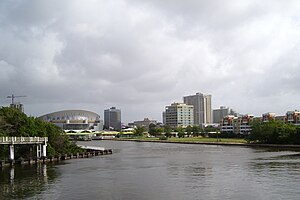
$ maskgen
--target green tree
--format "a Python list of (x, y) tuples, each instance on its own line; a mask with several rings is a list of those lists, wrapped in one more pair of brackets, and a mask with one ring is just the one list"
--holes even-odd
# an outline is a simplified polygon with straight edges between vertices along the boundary
[(181, 127), (177, 127), (176, 131), (178, 132), (178, 137), (180, 138), (184, 138), (185, 137), (185, 133), (183, 128)]
[(256, 142), (270, 144), (299, 144), (300, 136), (298, 128), (295, 125), (291, 124), (285, 124), (284, 122), (272, 120), (271, 121), (264, 123), (263, 123), (259, 121), (255, 121), (252, 125), (252, 129), (251, 133), (248, 137), (247, 140), (251, 142)]
[(200, 134), (200, 127), (196, 125), (195, 124), (192, 128), (192, 134), (194, 137), (198, 137)]
[(185, 129), (188, 137), (190, 137), (192, 133), (192, 128), (189, 124)]
[(172, 133), (172, 129), (169, 125), (165, 125), (164, 128), (165, 136), (169, 138), (172, 136), (171, 131)]
[(135, 128), (134, 131), (135, 136), (143, 136), (145, 130), (143, 126), (139, 126)]
[(153, 136), (156, 136), (157, 133), (156, 128), (157, 127), (156, 124), (151, 123), (149, 126), (149, 130), (148, 133)]

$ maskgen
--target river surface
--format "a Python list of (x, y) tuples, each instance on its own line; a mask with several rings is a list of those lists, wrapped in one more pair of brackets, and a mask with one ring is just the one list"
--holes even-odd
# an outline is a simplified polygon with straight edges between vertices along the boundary
[(12, 168), (6, 167), (0, 171), (0, 199), (73, 199), (136, 200), (178, 200), (213, 199), (235, 199), (239, 200), (258, 199), (270, 200), (283, 199), (300, 199), (300, 152), (290, 151), (279, 151), (272, 149), (241, 147), (176, 144), (146, 143), (115, 141), (92, 141), (90, 142), (80, 142), (79, 144), (94, 146), (100, 146), (113, 149), (114, 153), (110, 155), (99, 156), (91, 158), (67, 160), (57, 164), (16, 166)]

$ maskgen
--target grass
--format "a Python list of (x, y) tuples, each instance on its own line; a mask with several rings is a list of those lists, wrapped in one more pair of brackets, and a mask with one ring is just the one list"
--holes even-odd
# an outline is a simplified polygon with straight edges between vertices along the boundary
[[(170, 139), (169, 137), (167, 141), (180, 142), (214, 142), (231, 143), (246, 143), (248, 142), (244, 139), (238, 138), (219, 138), (217, 141), (217, 138), (199, 137), (195, 137), (179, 138), (171, 137)], [(159, 140), (159, 138), (152, 138), (143, 137), (139, 138), (134, 138), (131, 140), (139, 140), (152, 141)]]
[(170, 138), (167, 140), (179, 142), (181, 141), (184, 142), (215, 142), (232, 143), (246, 143), (248, 142), (244, 139), (236, 138), (222, 138), (216, 139), (218, 138), (199, 137), (191, 137), (187, 138)]

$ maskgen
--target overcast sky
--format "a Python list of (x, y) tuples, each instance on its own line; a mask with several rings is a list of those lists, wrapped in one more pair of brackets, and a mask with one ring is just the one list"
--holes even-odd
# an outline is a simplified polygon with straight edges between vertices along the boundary
[(213, 109), (222, 105), (230, 107), (242, 114), (249, 113), (257, 116), (267, 112), (274, 112), (278, 115), (282, 115), (288, 110), (300, 109), (300, 0), (225, 0), (116, 0), (112, 1), (102, 0), (64, 0), (35, 1), (15, 0), (1, 0), (0, 7), (0, 105), (7, 106), (11, 101), (5, 97), (12, 94), (28, 96), (16, 99), (24, 104), (26, 114), (36, 116), (64, 109), (85, 109), (98, 113), (103, 119), (103, 110), (115, 106), (122, 110), (122, 121), (129, 122), (147, 117), (161, 121), (161, 114), (165, 106), (173, 102), (182, 102), (182, 97), (199, 92), (212, 95)]

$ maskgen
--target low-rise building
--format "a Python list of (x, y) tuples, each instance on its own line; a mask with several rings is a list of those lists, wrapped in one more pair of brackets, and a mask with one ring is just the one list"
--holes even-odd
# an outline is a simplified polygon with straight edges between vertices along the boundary
[(156, 125), (157, 123), (157, 121), (155, 120), (149, 120), (148, 118), (144, 118), (144, 120), (140, 121), (134, 121), (133, 126), (136, 127), (144, 127), (145, 131), (149, 131), (149, 125), (152, 124)]
[(270, 112), (262, 114), (262, 116), (260, 117), (255, 117), (252, 115), (243, 115), (236, 117), (232, 115), (228, 115), (223, 117), (220, 123), (220, 131), (223, 133), (232, 133), (246, 135), (250, 134), (252, 129), (251, 127), (253, 123), (254, 120), (263, 122), (264, 123), (270, 122), (272, 120), (279, 121), (300, 126), (300, 111), (295, 110), (297, 111), (290, 111), (286, 112), (286, 115), (282, 116), (276, 116), (275, 113)]
[(236, 117), (232, 115), (226, 115), (228, 116), (224, 116), (221, 121), (220, 126), (220, 131), (223, 133), (235, 133), (236, 126), (236, 122), (235, 122), (237, 118), (238, 117)]
[(280, 116), (275, 116), (275, 121), (278, 121), (285, 122), (285, 120), (286, 116), (284, 115)]
[(24, 113), (24, 107), (22, 103), (18, 102), (10, 104), (10, 108), (14, 108), (18, 110), (19, 110), (19, 111)]
[(285, 122), (291, 124), (300, 125), (300, 111), (296, 111), (298, 110), (294, 111), (289, 111), (286, 113)]
[(271, 120), (275, 120), (276, 115), (275, 114), (275, 113), (267, 112), (269, 113), (267, 113), (262, 114), (262, 116), (261, 121), (264, 122), (269, 122)]
[(220, 129), (222, 133), (230, 133), (246, 135), (251, 133), (251, 126), (253, 122), (254, 118), (254, 116), (252, 115), (248, 115), (242, 115), (238, 117), (232, 116), (234, 115), (230, 115), (223, 117), (223, 118), (220, 125)]
[(243, 115), (238, 118), (238, 130), (239, 134), (246, 135), (250, 134), (252, 129), (251, 127), (253, 122), (254, 116), (255, 115), (251, 115), (247, 114), (248, 115)]

